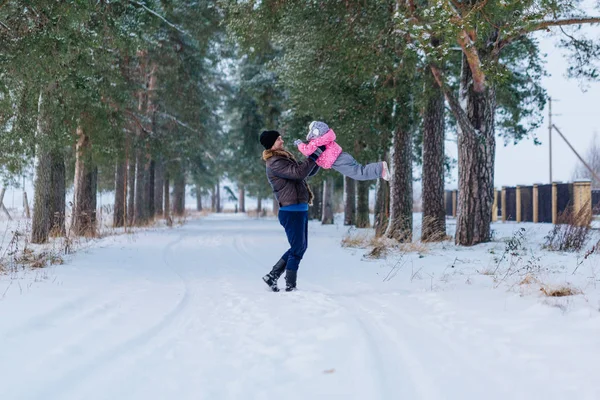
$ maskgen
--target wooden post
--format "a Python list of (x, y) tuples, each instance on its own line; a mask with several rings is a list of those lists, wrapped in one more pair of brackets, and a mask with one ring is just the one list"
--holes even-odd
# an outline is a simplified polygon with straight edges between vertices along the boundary
[[(449, 214), (448, 209), (448, 202), (451, 201), (451, 192), (447, 190), (445, 190), (444, 195), (444, 206), (445, 212), (447, 217), (451, 216), (451, 211)], [(450, 197), (450, 201), (449, 199)]]
[(552, 182), (552, 223), (556, 225), (558, 218), (558, 196), (557, 183)]
[(494, 188), (494, 200), (492, 208), (492, 222), (497, 222), (498, 218), (498, 193)]
[(28, 203), (27, 192), (24, 191), (23, 194), (23, 203), (25, 216), (28, 220), (29, 219), (31, 218), (30, 213), (30, 208)]
[(573, 183), (573, 212), (575, 216), (580, 216), (580, 219), (575, 223), (580, 226), (586, 226), (590, 224), (592, 219), (592, 200), (591, 181), (578, 181)]
[(453, 190), (452, 193), (452, 215), (455, 219), (456, 218), (457, 212), (457, 190)]
[(6, 189), (6, 187), (3, 187), (1, 192), (0, 193), (0, 207), (4, 212), (7, 216), (9, 220), (12, 220), (12, 218), (5, 206), (4, 207), (3, 201)]
[(538, 184), (534, 184), (533, 187), (533, 196), (532, 194), (533, 201), (533, 205), (532, 203), (533, 209), (533, 222), (538, 224), (539, 220), (538, 199), (539, 194), (538, 193)]
[(521, 185), (517, 185), (516, 188), (516, 222), (522, 222), (521, 202)]
[(507, 218), (507, 214), (506, 195), (506, 187), (502, 187), (501, 199), (502, 203), (502, 221), (505, 222), (506, 222)]

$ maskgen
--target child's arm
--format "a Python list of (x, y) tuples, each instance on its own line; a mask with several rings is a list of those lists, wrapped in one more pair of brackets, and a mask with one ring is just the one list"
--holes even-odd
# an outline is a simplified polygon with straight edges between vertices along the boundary
[(298, 149), (303, 155), (308, 156), (312, 154), (318, 147), (318, 146), (315, 142), (315, 140), (311, 140), (308, 144), (303, 143), (299, 143), (298, 145)]
[(319, 146), (327, 145), (336, 140), (336, 137), (334, 132), (330, 129), (327, 133), (320, 137), (312, 139), (310, 142), (311, 143), (318, 147)]
[(306, 156), (310, 155), (318, 147), (327, 145), (332, 142), (336, 139), (335, 133), (330, 129), (326, 134), (320, 137), (310, 140), (308, 144), (300, 143), (298, 146), (299, 151)]

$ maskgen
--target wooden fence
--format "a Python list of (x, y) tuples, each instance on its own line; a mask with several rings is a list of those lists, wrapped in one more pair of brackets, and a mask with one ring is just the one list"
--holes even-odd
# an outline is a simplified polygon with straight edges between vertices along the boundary
[[(591, 181), (577, 181), (572, 183), (565, 183), (557, 182), (550, 184), (537, 184), (530, 186), (521, 185), (513, 187), (503, 187), (502, 190), (494, 192), (494, 201), (492, 209), (492, 221), (497, 221), (500, 215), (502, 221), (545, 223), (559, 223), (559, 217), (565, 213), (570, 212), (574, 215), (579, 215), (580, 219), (576, 224), (583, 225), (589, 224), (593, 214), (600, 214), (600, 190), (591, 191)], [(446, 212), (448, 216), (456, 217), (457, 203), (458, 194), (456, 190), (446, 190), (445, 195), (445, 202)]]

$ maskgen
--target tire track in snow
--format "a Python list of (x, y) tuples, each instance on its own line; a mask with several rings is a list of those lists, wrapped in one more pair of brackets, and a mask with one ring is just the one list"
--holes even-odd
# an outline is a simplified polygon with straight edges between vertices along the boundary
[[(362, 363), (371, 367), (365, 369), (371, 371), (371, 370), (380, 371), (384, 362), (384, 352), (382, 352), (376, 341), (363, 320), (359, 319), (349, 308), (341, 304), (330, 297), (322, 293), (318, 300), (310, 291), (301, 290), (293, 293), (271, 293), (261, 280), (261, 276), (268, 272), (269, 267), (263, 265), (263, 261), (258, 259), (249, 249), (247, 242), (247, 235), (235, 235), (232, 245), (234, 249), (243, 260), (249, 261), (260, 268), (251, 270), (259, 272), (256, 276), (257, 287), (263, 287), (268, 296), (286, 296), (292, 298), (302, 297), (302, 308), (309, 312), (315, 309), (321, 309), (323, 306), (323, 299), (328, 302), (327, 308), (331, 310), (333, 305), (343, 312), (348, 322), (353, 328), (348, 330), (351, 332), (358, 332), (357, 341), (361, 343), (366, 350), (363, 354)], [(387, 389), (385, 378), (381, 373), (369, 376), (372, 398), (385, 398), (384, 394)], [(315, 288), (324, 289), (323, 287), (308, 284), (308, 288), (314, 287)], [(286, 347), (293, 347), (293, 345), (289, 345)]]
[[(466, 321), (458, 321), (451, 315), (441, 314), (434, 304), (430, 304), (430, 312), (424, 312), (428, 316), (433, 316), (434, 322), (410, 312), (413, 307), (422, 308), (408, 300), (408, 310), (397, 310), (393, 307), (395, 303), (387, 303), (385, 299), (374, 296), (359, 296), (355, 299), (331, 293), (331, 290), (309, 282), (308, 288), (314, 288), (319, 293), (328, 295), (329, 299), (345, 309), (347, 315), (353, 318), (369, 353), (371, 369), (377, 373), (372, 377), (379, 382), (379, 398), (396, 398), (391, 394), (400, 392), (408, 398), (431, 399), (441, 399), (448, 398), (448, 393), (444, 389), (455, 390), (457, 382), (463, 384), (462, 392), (476, 393), (487, 398), (518, 398), (518, 393), (530, 393), (518, 379), (510, 379), (489, 365), (498, 365), (499, 360), (492, 356), (495, 350), (505, 354), (508, 349), (502, 344), (483, 338), (476, 328), (470, 329)], [(249, 254), (244, 242), (246, 238), (242, 235), (242, 242), (236, 249), (246, 259), (250, 258), (258, 264), (255, 257)], [(504, 358), (498, 366), (509, 371), (515, 368)], [(404, 381), (404, 386), (397, 381), (402, 381), (401, 373), (411, 377)], [(312, 296), (302, 296), (302, 301), (310, 301)], [(460, 371), (458, 379), (451, 374)], [(495, 388), (494, 394), (490, 397), (490, 388)], [(442, 332), (434, 321), (442, 324)], [(479, 347), (492, 345), (494, 349)], [(546, 396), (553, 395), (542, 389)], [(305, 290), (297, 294), (308, 294)]]
[[(477, 385), (481, 386), (481, 393), (487, 393), (487, 398), (503, 398), (528, 399), (528, 395), (520, 398), (519, 393), (531, 393), (530, 388), (523, 388), (523, 381), (517, 378), (523, 374), (533, 378), (530, 371), (524, 370), (517, 359), (512, 360), (505, 358), (512, 353), (511, 348), (498, 341), (490, 332), (486, 335), (485, 331), (471, 325), (456, 315), (455, 309), (443, 309), (443, 301), (436, 293), (425, 297), (419, 296), (413, 296), (409, 298), (430, 308), (431, 312), (424, 314), (431, 318), (419, 318), (409, 312), (399, 312), (391, 307), (386, 307), (393, 316), (420, 330), (422, 338), (430, 338), (429, 343), (444, 344), (448, 359), (461, 361), (461, 371), (469, 371), (465, 375), (472, 381), (470, 387)], [(555, 394), (541, 381), (536, 390), (541, 398), (552, 398)], [(511, 371), (511, 375), (499, 374), (498, 370)], [(489, 397), (489, 391), (491, 387), (495, 388), (494, 397)]]
[[(411, 349), (402, 332), (395, 332), (391, 334), (387, 327), (375, 318), (372, 311), (364, 307), (361, 302), (354, 300), (347, 300), (357, 313), (356, 318), (363, 321), (364, 325), (377, 344), (384, 352), (384, 362), (387, 367), (383, 371), (385, 380), (386, 394), (385, 398), (395, 398), (399, 391), (408, 398), (428, 400), (445, 399), (446, 397), (439, 392), (434, 381), (423, 364), (419, 356)], [(405, 393), (412, 388), (412, 393)]]
[[(373, 370), (378, 372), (371, 376), (371, 381), (375, 386), (373, 389), (377, 391), (377, 395), (373, 394), (372, 398), (379, 398), (384, 399), (386, 393), (394, 393), (397, 389), (394, 379), (389, 379), (392, 373), (389, 367), (388, 356), (386, 356), (386, 349), (382, 348), (378, 342), (377, 336), (369, 326), (365, 319), (355, 313), (356, 308), (345, 305), (336, 300), (327, 294), (327, 289), (322, 286), (309, 283), (307, 287), (317, 289), (330, 302), (342, 309), (352, 322), (360, 331), (360, 338), (364, 344), (367, 351), (365, 355), (370, 362), (366, 363), (372, 367), (367, 370)], [(251, 255), (245, 242), (245, 236), (240, 235), (239, 243), (235, 243), (234, 247), (243, 258), (252, 260), (255, 264), (259, 263), (255, 256)], [(303, 296), (303, 301), (309, 301), (314, 304), (307, 304), (308, 307), (315, 306), (319, 306), (313, 297), (309, 296)], [(303, 295), (311, 292), (299, 291), (288, 295)]]
[(89, 303), (90, 297), (89, 295), (84, 295), (68, 301), (44, 314), (38, 314), (29, 319), (22, 324), (7, 330), (4, 334), (0, 336), (4, 339), (10, 339), (14, 337), (21, 336), (35, 330), (36, 334), (40, 330), (46, 329), (53, 326), (49, 321), (55, 321), (66, 318), (74, 311), (80, 311), (82, 305)]
[(22, 398), (25, 399), (33, 399), (44, 398), (48, 393), (52, 393), (54, 398), (62, 398), (81, 386), (88, 379), (95, 373), (106, 368), (111, 362), (126, 356), (131, 357), (131, 353), (136, 351), (169, 326), (183, 311), (190, 304), (190, 292), (188, 283), (184, 277), (167, 261), (167, 255), (171, 253), (173, 247), (184, 239), (182, 234), (177, 239), (168, 244), (162, 252), (164, 263), (171, 267), (175, 275), (177, 275), (182, 282), (184, 290), (183, 294), (173, 308), (160, 318), (158, 322), (143, 331), (113, 347), (109, 350), (104, 351), (100, 354), (92, 356), (87, 360), (65, 373), (60, 378), (43, 385), (40, 389)]
[(400, 392), (402, 397), (429, 400), (446, 399), (436, 388), (435, 382), (430, 377), (420, 359), (415, 352), (410, 349), (403, 337), (401, 332), (396, 335), (390, 335), (373, 315), (373, 311), (365, 308), (363, 303), (348, 296), (336, 296), (323, 286), (312, 284), (310, 286), (317, 288), (331, 300), (346, 310), (347, 314), (355, 320), (363, 333), (363, 337), (369, 345), (370, 355), (376, 360), (375, 369), (377, 373), (376, 378), (380, 384), (380, 399), (397, 399)]

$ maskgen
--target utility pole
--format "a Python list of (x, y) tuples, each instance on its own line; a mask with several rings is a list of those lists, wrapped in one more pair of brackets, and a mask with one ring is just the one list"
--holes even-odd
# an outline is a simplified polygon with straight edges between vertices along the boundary
[(554, 125), (552, 125), (552, 126), (562, 138), (573, 152), (588, 170), (593, 178), (592, 180), (595, 179), (599, 184), (600, 182), (600, 178), (595, 172), (588, 164), (579, 154), (567, 139), (558, 128)]
[(548, 126), (549, 134), (549, 184), (553, 184), (552, 171), (552, 131), (553, 127), (552, 120), (552, 99), (550, 96), (549, 101), (549, 122)]

